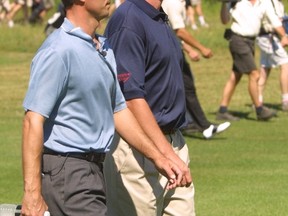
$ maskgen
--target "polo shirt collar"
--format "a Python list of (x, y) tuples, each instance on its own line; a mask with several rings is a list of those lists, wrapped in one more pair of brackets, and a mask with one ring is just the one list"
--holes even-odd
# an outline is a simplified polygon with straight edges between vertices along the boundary
[(157, 20), (161, 19), (165, 21), (169, 20), (167, 15), (163, 10), (161, 7), (160, 11), (155, 8), (147, 2), (144, 0), (126, 0), (132, 2), (134, 4), (139, 8), (151, 18), (155, 20)]
[[(65, 32), (69, 34), (80, 38), (86, 41), (93, 43), (92, 37), (86, 33), (79, 27), (74, 27), (74, 25), (66, 18), (65, 18), (63, 23), (61, 27)], [(101, 37), (100, 36), (96, 34), (96, 36), (100, 43), (103, 43), (105, 40), (105, 38)]]

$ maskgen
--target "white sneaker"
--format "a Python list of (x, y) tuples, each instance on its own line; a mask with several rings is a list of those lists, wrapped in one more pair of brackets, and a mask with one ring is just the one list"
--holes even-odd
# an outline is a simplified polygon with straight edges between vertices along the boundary
[(219, 124), (216, 130), (216, 133), (218, 133), (222, 132), (228, 128), (231, 124), (230, 122), (225, 122), (220, 124)]
[(201, 24), (202, 27), (209, 28), (209, 24), (205, 23)]
[(192, 24), (191, 27), (193, 30), (197, 30), (198, 28), (196, 24)]
[(223, 123), (222, 123), (218, 125), (213, 125), (213, 124), (208, 127), (210, 128), (207, 128), (207, 129), (203, 131), (203, 136), (207, 139), (209, 139), (215, 135), (215, 134), (220, 133), (226, 130), (231, 124), (230, 122), (225, 122)]

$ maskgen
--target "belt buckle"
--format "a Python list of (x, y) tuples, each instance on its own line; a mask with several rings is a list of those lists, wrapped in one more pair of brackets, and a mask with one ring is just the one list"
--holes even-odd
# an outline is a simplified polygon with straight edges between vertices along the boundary
[(97, 158), (95, 158), (95, 154), (93, 152), (89, 152), (87, 156), (87, 160), (91, 162), (95, 162), (93, 161)]
[(103, 162), (105, 158), (105, 154), (104, 153), (90, 152), (86, 155), (86, 159), (91, 162), (100, 163), (102, 163)]

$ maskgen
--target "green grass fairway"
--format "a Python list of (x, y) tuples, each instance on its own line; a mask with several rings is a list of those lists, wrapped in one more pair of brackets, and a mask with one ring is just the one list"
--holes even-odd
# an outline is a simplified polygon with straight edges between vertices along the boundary
[[(288, 113), (281, 112), (281, 96), (279, 84), (279, 70), (275, 68), (272, 72), (265, 90), (265, 102), (268, 107), (272, 107), (278, 111), (277, 117), (268, 122), (258, 122), (254, 111), (251, 106), (251, 102), (247, 89), (248, 79), (244, 76), (235, 92), (229, 108), (240, 116), (241, 120), (233, 123), (228, 130), (210, 140), (204, 140), (200, 133), (186, 138), (190, 150), (191, 170), (193, 176), (196, 192), (195, 198), (197, 216), (288, 216)], [(33, 26), (21, 26), (16, 24), (15, 28), (9, 30), (4, 24), (0, 25), (0, 156), (0, 203), (21, 203), (23, 187), (21, 161), (21, 128), (23, 113), (22, 102), (27, 88), (29, 77), (29, 69), (32, 58), (45, 37), (43, 33), (44, 26), (37, 25)], [(199, 40), (214, 51), (214, 56), (211, 60), (203, 59), (199, 62), (191, 64), (195, 78), (199, 98), (207, 116), (212, 122), (216, 122), (215, 117), (224, 85), (229, 76), (231, 65), (231, 59), (228, 49), (228, 43), (223, 38), (223, 33), (226, 26), (221, 24), (219, 18), (220, 4), (213, 0), (203, 1), (206, 19), (210, 25), (210, 29), (201, 29), (192, 33)], [(259, 54), (257, 50), (256, 57), (258, 63)]]

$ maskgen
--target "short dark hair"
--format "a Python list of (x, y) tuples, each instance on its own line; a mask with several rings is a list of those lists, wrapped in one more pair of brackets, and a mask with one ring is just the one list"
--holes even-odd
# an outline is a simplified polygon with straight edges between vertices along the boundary
[(75, 0), (62, 0), (62, 2), (64, 6), (65, 9), (69, 8), (73, 5)]

